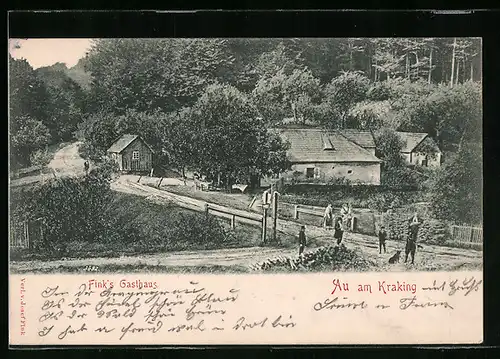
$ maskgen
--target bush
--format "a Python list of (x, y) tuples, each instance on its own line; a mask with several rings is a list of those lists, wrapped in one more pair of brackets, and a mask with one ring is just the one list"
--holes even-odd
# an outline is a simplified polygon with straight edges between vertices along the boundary
[(96, 176), (107, 180), (111, 180), (115, 178), (118, 174), (119, 168), (118, 164), (113, 160), (109, 158), (105, 157), (99, 161), (94, 164), (94, 168), (91, 168), (90, 175)]
[(193, 242), (201, 246), (206, 246), (210, 244), (223, 244), (231, 241), (230, 231), (225, 230), (218, 219), (213, 216), (196, 213), (187, 213), (180, 213), (173, 223), (172, 230), (170, 234), (171, 238), (180, 242)]
[(417, 211), (419, 217), (423, 222), (419, 229), (417, 241), (426, 243), (442, 245), (451, 239), (451, 233), (448, 223), (431, 217), (431, 210), (425, 205), (423, 204), (419, 206), (409, 206), (394, 208), (384, 214), (383, 222), (388, 232), (389, 238), (395, 240), (406, 240), (408, 235), (408, 221), (412, 216), (415, 211)]
[(341, 205), (348, 201), (353, 207), (362, 208), (368, 208), (376, 210), (384, 211), (393, 206), (398, 206), (402, 203), (412, 203), (418, 201), (425, 195), (413, 187), (402, 185), (398, 190), (385, 186), (359, 185), (354, 185), (350, 186), (334, 184), (323, 185), (307, 184), (286, 185), (282, 192), (282, 199), (286, 202), (296, 204), (319, 206), (325, 206), (329, 203), (335, 205)]
[(88, 160), (95, 161), (100, 161), (105, 154), (103, 150), (99, 148), (98, 148), (87, 142), (83, 142), (78, 148), (79, 155), (83, 158)]
[(377, 82), (371, 85), (367, 92), (367, 99), (373, 101), (382, 101), (389, 100), (393, 95), (393, 91), (387, 82), (388, 81), (384, 81), (380, 82)]
[(51, 152), (47, 149), (40, 149), (35, 151), (30, 154), (30, 161), (32, 166), (40, 166), (38, 165), (44, 166), (48, 164), (53, 158), (53, 153)]
[(311, 252), (304, 253), (303, 256), (295, 258), (285, 257), (278, 257), (273, 259), (269, 259), (252, 267), (253, 270), (274, 271), (285, 271), (289, 272), (302, 271), (335, 271), (358, 270), (365, 270), (369, 268), (372, 263), (365, 259), (354, 250), (347, 249), (343, 244), (339, 246), (335, 246), (321, 247)]

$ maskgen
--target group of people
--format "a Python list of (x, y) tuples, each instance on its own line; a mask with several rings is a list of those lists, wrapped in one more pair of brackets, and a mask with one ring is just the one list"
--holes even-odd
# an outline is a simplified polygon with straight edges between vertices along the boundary
[(352, 211), (350, 205), (346, 203), (342, 207), (340, 211), (340, 216), (335, 217), (333, 210), (333, 206), (329, 203), (325, 209), (323, 220), (323, 227), (327, 229), (334, 228), (334, 238), (337, 239), (337, 244), (341, 243), (343, 238), (344, 228), (349, 228), (352, 217)]
[[(408, 220), (408, 230), (405, 248), (405, 264), (407, 261), (409, 256), (411, 256), (411, 264), (415, 264), (414, 263), (415, 254), (417, 245), (418, 231), (422, 222), (419, 218), (417, 213), (415, 212), (413, 216)], [(386, 252), (386, 247), (387, 233), (384, 226), (381, 227), (378, 233), (379, 243), (379, 254), (382, 254), (382, 248), (385, 254)]]
[[(326, 228), (331, 228), (334, 221), (334, 237), (337, 241), (338, 246), (342, 242), (344, 229), (343, 224), (343, 219), (351, 214), (350, 206), (347, 205), (342, 208), (341, 215), (335, 218), (333, 212), (333, 207), (329, 204), (325, 210), (323, 221), (323, 226)], [(405, 264), (407, 261), (409, 256), (411, 256), (411, 264), (414, 264), (415, 254), (417, 245), (418, 231), (422, 222), (419, 218), (417, 213), (415, 212), (413, 216), (408, 220), (408, 234), (405, 249)], [(378, 233), (379, 243), (379, 254), (382, 254), (382, 248), (385, 254), (386, 251), (387, 232), (382, 224)], [(305, 226), (301, 226), (299, 234), (299, 256), (303, 253), (306, 243)]]
[[(337, 241), (337, 245), (340, 245), (343, 239), (345, 226), (344, 223), (349, 223), (352, 217), (351, 214), (351, 207), (347, 204), (344, 205), (341, 210), (340, 216), (335, 217), (332, 205), (328, 204), (325, 210), (323, 218), (323, 227), (327, 229), (334, 228), (334, 237)], [(303, 253), (306, 243), (305, 226), (301, 226), (298, 237), (299, 237), (299, 256)]]

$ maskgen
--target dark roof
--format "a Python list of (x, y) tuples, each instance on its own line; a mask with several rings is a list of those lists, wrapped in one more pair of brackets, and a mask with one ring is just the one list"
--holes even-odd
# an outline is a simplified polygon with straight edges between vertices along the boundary
[(123, 135), (111, 145), (107, 152), (116, 153), (120, 153), (124, 150), (133, 142), (137, 139), (139, 139), (153, 152), (152, 148), (141, 138), (137, 135), (136, 135), (127, 134)]
[(382, 162), (367, 150), (352, 141), (340, 132), (332, 130), (312, 129), (273, 129), (285, 140), (291, 143), (291, 147), (288, 152), (288, 157), (291, 162)]
[(345, 129), (341, 131), (346, 137), (360, 146), (364, 148), (376, 148), (373, 134), (369, 131), (364, 131), (352, 129)]
[(402, 149), (401, 152), (405, 153), (409, 153), (413, 151), (428, 135), (427, 133), (404, 132), (403, 132), (396, 132), (405, 143), (405, 145)]

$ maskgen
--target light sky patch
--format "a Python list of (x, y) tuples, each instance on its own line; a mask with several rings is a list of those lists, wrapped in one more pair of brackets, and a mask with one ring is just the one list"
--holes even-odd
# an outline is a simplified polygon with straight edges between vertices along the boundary
[(27, 60), (34, 69), (41, 67), (53, 65), (58, 62), (65, 63), (68, 68), (75, 66), (80, 59), (89, 51), (91, 44), (91, 39), (9, 39), (9, 51), (12, 57), (19, 59), (23, 58)]

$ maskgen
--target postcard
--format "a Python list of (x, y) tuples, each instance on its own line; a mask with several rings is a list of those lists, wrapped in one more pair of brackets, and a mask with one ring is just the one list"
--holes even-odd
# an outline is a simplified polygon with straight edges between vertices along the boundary
[(118, 345), (232, 345), (475, 344), (483, 342), (482, 95), (481, 38), (162, 38), (80, 39), (48, 38), (9, 39), (9, 342), (11, 346)]

